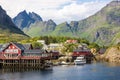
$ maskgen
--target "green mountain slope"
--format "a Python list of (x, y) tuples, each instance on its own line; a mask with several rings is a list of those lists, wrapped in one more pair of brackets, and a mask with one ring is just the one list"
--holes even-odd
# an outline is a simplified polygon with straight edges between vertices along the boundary
[(91, 41), (98, 42), (96, 43), (102, 44), (106, 44), (106, 45), (110, 44), (113, 39), (116, 35), (117, 34), (119, 33), (120, 29), (120, 1), (113, 1), (106, 6), (100, 11), (94, 15), (84, 20), (80, 21), (79, 22), (79, 32), (83, 32), (81, 34), (81, 36), (87, 38)]
[(63, 22), (65, 23), (62, 23), (56, 26), (56, 29), (50, 34), (53, 36), (59, 36), (57, 35), (62, 36), (73, 36), (73, 34), (71, 30), (70, 26), (67, 22)]
[(43, 21), (37, 22), (29, 26), (31, 27), (27, 28), (24, 28), (24, 32), (28, 34), (28, 35), (32, 37), (41, 36), (50, 35), (55, 29), (56, 25), (51, 19), (47, 21)]

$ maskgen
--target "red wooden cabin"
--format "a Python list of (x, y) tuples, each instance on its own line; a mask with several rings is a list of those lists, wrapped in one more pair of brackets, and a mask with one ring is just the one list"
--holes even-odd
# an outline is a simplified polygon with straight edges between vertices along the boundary
[(11, 43), (13, 42), (5, 44), (1, 47), (1, 54), (0, 59), (20, 59), (20, 57), (24, 49), (25, 49), (23, 45), (16, 43)]
[(75, 51), (74, 49), (72, 56), (74, 61), (77, 57), (81, 56), (85, 56), (85, 57), (87, 61), (91, 61), (92, 57), (92, 54), (90, 50), (88, 49), (83, 50), (85, 49), (76, 49)]
[(8, 43), (3, 45), (2, 46), (0, 49), (1, 49), (0, 52), (0, 59), (50, 59), (51, 58), (51, 54), (46, 52), (47, 51), (42, 50), (38, 49), (40, 50), (29, 49), (24, 47), (22, 44), (16, 43), (10, 42), (12, 43)]
[(82, 55), (86, 56), (91, 55), (91, 51), (89, 50), (74, 50), (72, 55), (73, 57), (77, 57)]

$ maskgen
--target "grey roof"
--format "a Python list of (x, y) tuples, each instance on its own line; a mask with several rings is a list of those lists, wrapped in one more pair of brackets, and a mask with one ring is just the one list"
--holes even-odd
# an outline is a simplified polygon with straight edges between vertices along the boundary
[(15, 45), (17, 47), (22, 50), (26, 49), (25, 48), (22, 44), (14, 42), (9, 42), (11, 43), (5, 43), (7, 44), (0, 45), (0, 49), (1, 51), (5, 49), (11, 44)]
[(90, 50), (88, 49), (77, 49), (72, 52), (77, 52), (75, 51), (80, 52), (90, 52)]
[(8, 47), (9, 43), (8, 43), (1, 45), (0, 51), (1, 51)]
[(0, 44), (0, 48), (2, 48), (3, 44)]
[(0, 51), (1, 53), (2, 49), (3, 44), (0, 44)]
[(43, 50), (37, 49), (33, 49), (35, 50), (24, 50), (24, 53), (27, 54), (41, 54), (46, 52)]
[(28, 44), (24, 44), (22, 45), (26, 48), (24, 49), (29, 49), (33, 46), (32, 45), (31, 43), (26, 43)]
[(60, 52), (56, 50), (52, 50), (49, 52), (54, 53), (58, 53)]

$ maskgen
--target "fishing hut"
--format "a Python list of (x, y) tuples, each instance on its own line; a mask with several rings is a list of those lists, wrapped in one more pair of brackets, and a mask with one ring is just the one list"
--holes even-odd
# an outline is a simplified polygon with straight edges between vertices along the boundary
[(27, 69), (31, 68), (42, 69), (48, 67), (52, 66), (51, 65), (50, 61), (51, 57), (51, 53), (47, 52), (46, 50), (38, 49), (34, 49), (30, 46), (32, 45), (25, 45), (18, 43), (11, 42), (9, 43), (5, 43), (7, 44), (0, 45), (0, 64), (1, 68), (29, 68)]

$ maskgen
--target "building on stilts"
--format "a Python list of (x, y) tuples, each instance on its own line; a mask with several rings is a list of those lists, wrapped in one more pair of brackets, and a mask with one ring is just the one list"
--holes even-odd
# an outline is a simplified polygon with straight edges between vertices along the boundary
[(19, 69), (23, 68), (21, 69), (25, 68), (27, 69), (32, 68), (39, 69), (43, 69), (47, 67), (51, 67), (51, 63), (50, 61), (51, 57), (51, 53), (47, 52), (46, 50), (38, 49), (33, 49), (31, 45), (29, 44), (25, 45), (27, 44), (24, 45), (19, 43), (13, 42), (9, 42), (11, 43), (8, 43), (0, 45), (0, 64), (1, 68), (21, 68)]

